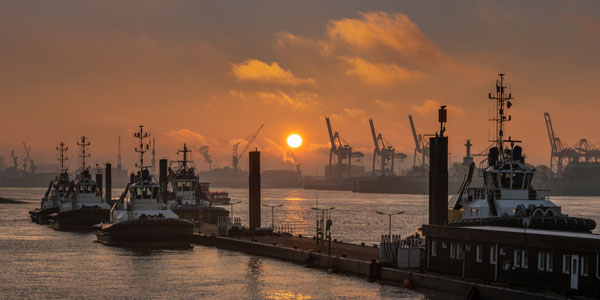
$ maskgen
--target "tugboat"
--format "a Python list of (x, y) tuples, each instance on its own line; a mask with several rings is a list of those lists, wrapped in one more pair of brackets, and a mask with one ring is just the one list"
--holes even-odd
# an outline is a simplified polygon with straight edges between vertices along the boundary
[(483, 177), (483, 187), (470, 187), (474, 171), (474, 162), (470, 166), (469, 171), (457, 194), (450, 199), (449, 206), (449, 225), (467, 226), (482, 225), (501, 226), (576, 231), (590, 231), (595, 228), (595, 221), (588, 219), (571, 217), (561, 213), (561, 208), (548, 199), (548, 196), (535, 189), (531, 183), (536, 170), (525, 163), (522, 147), (514, 144), (522, 142), (505, 137), (505, 127), (507, 122), (511, 120), (511, 116), (506, 113), (512, 106), (512, 93), (505, 94), (504, 74), (499, 74), (500, 78), (496, 83), (496, 93), (488, 95), (489, 99), (495, 101), (496, 115), (494, 119), (496, 131), (496, 138), (493, 146), (489, 150), (487, 159), (481, 162), (479, 169), (479, 176)]
[(225, 217), (229, 215), (228, 211), (221, 207), (213, 206), (211, 195), (209, 191), (209, 183), (199, 182), (199, 178), (195, 172), (195, 168), (192, 166), (193, 162), (188, 159), (188, 154), (192, 151), (188, 149), (185, 143), (183, 149), (176, 152), (183, 155), (183, 160), (178, 161), (179, 165), (175, 172), (169, 167), (169, 174), (168, 178), (169, 186), (167, 206), (181, 218), (196, 222), (216, 224), (219, 217)]
[(82, 231), (92, 230), (94, 225), (102, 221), (107, 220), (110, 207), (102, 198), (101, 192), (97, 184), (91, 177), (88, 166), (86, 166), (86, 158), (91, 155), (85, 151), (91, 145), (89, 141), (84, 135), (77, 144), (81, 147), (82, 170), (75, 180), (70, 183), (66, 194), (62, 199), (60, 206), (60, 211), (52, 214), (47, 217), (51, 227), (60, 230), (84, 230)]
[(64, 163), (69, 158), (64, 156), (68, 149), (62, 141), (59, 147), (55, 148), (60, 152), (59, 162), (60, 160), (60, 174), (52, 181), (51, 181), (45, 194), (42, 199), (40, 207), (32, 211), (29, 211), (30, 217), (33, 222), (40, 224), (48, 224), (48, 215), (60, 212), (61, 202), (70, 187), (70, 180), (67, 168), (65, 168)]
[(110, 211), (110, 222), (96, 225), (96, 235), (99, 242), (109, 245), (139, 247), (162, 247), (189, 248), (194, 226), (191, 221), (181, 219), (171, 210), (163, 202), (159, 184), (153, 180), (143, 160), (144, 154), (150, 147), (143, 141), (150, 135), (143, 131), (143, 126), (139, 125), (139, 131), (133, 135), (139, 140), (139, 146), (135, 149), (140, 155), (138, 166), (139, 170), (132, 183), (128, 184), (125, 190)]

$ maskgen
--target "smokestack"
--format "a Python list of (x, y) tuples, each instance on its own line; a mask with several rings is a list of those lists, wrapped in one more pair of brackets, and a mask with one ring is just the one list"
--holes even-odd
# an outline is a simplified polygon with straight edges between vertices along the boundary
[(101, 173), (99, 173), (99, 169), (98, 168), (96, 175), (95, 181), (96, 181), (99, 192), (99, 193), (102, 199), (102, 194), (103, 186), (102, 177), (103, 177)]
[(106, 187), (105, 195), (105, 199), (107, 203), (111, 203), (112, 197), (112, 192), (111, 194), (112, 188), (112, 182), (111, 169), (112, 167), (110, 163), (105, 164), (105, 189)]
[(260, 167), (260, 151), (250, 151), (249, 154), (249, 226), (251, 231), (257, 228), (261, 228), (261, 190)]
[(130, 182), (131, 184), (135, 183), (135, 176), (137, 176), (133, 173), (130, 173)]
[(448, 137), (443, 136), (445, 130), (446, 114), (445, 105), (440, 110), (440, 119), (441, 127), (440, 134), (430, 138), (430, 159), (429, 182), (429, 224), (434, 225), (446, 225), (448, 221)]
[(159, 162), (159, 175), (160, 193), (162, 200), (166, 202), (167, 182), (167, 159), (160, 159)]

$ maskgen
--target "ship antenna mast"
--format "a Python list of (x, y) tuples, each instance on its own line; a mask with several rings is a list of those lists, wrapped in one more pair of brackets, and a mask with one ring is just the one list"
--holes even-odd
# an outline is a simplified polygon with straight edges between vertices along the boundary
[(508, 87), (504, 85), (504, 74), (499, 72), (500, 79), (496, 81), (496, 93), (489, 93), (488, 98), (496, 101), (496, 111), (495, 118), (489, 120), (495, 122), (496, 132), (496, 139), (491, 142), (495, 142), (500, 154), (500, 157), (503, 161), (504, 155), (504, 137), (506, 122), (511, 121), (511, 117), (506, 111), (512, 107), (512, 101), (513, 99), (511, 93), (505, 94), (505, 89)]
[(61, 173), (65, 173), (66, 171), (64, 164), (65, 161), (69, 159), (68, 158), (67, 156), (66, 158), (64, 154), (67, 152), (68, 148), (68, 147), (65, 146), (64, 142), (60, 142), (60, 147), (56, 147), (56, 151), (57, 149), (60, 153), (60, 156), (58, 160), (60, 161), (60, 169)]
[(143, 159), (144, 153), (148, 151), (149, 149), (149, 145), (144, 143), (144, 139), (150, 136), (149, 132), (144, 132), (143, 129), (144, 125), (139, 125), (139, 129), (140, 128), (139, 132), (134, 133), (134, 137), (138, 138), (139, 140), (139, 146), (135, 148), (136, 152), (140, 153), (140, 159), (139, 166), (137, 163), (136, 166), (140, 168), (140, 175), (141, 175), (144, 168), (147, 168), (144, 166)]
[(120, 169), (122, 168), (122, 164), (121, 147), (121, 139), (119, 134), (118, 139), (118, 155), (117, 168)]
[(85, 161), (86, 157), (90, 157), (90, 155), (88, 152), (86, 155), (86, 148), (91, 144), (88, 139), (84, 136), (81, 137), (81, 142), (79, 142), (78, 140), (77, 145), (81, 146), (81, 149), (82, 153), (80, 157), (82, 158), (82, 171), (85, 171), (86, 169), (86, 165)]
[(193, 152), (190, 150), (188, 150), (187, 146), (184, 142), (183, 149), (184, 150), (178, 150), (176, 154), (183, 153), (183, 161), (179, 161), (182, 163), (182, 166), (184, 169), (187, 168), (187, 162), (188, 162), (187, 158), (187, 154)]

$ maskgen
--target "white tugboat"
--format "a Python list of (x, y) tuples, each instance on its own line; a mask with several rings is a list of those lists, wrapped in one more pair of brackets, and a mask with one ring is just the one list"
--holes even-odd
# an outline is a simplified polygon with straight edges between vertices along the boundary
[(211, 201), (209, 189), (210, 183), (199, 182), (199, 178), (195, 172), (192, 161), (188, 159), (188, 154), (192, 151), (188, 149), (186, 144), (183, 144), (183, 150), (178, 150), (178, 154), (182, 154), (183, 160), (178, 161), (179, 164), (175, 172), (169, 167), (169, 175), (167, 180), (169, 184), (167, 206), (181, 218), (204, 223), (216, 224), (219, 217), (227, 217), (230, 213), (223, 208), (214, 206)]
[(49, 215), (48, 221), (53, 228), (61, 230), (92, 230), (94, 225), (108, 219), (108, 215), (110, 207), (102, 198), (101, 192), (97, 184), (91, 177), (89, 170), (89, 166), (86, 165), (86, 158), (90, 156), (86, 151), (90, 144), (89, 140), (84, 135), (78, 143), (81, 148), (82, 170), (75, 180), (71, 182), (66, 194), (62, 199), (59, 212)]
[(70, 186), (70, 180), (67, 168), (64, 166), (64, 162), (69, 158), (64, 156), (68, 149), (62, 141), (59, 147), (56, 148), (60, 153), (59, 159), (60, 163), (60, 173), (54, 180), (50, 182), (48, 189), (42, 199), (40, 207), (34, 210), (29, 212), (31, 220), (39, 224), (48, 224), (48, 215), (59, 212), (62, 200), (65, 196)]
[(595, 227), (595, 221), (588, 219), (569, 217), (561, 213), (561, 207), (555, 204), (531, 185), (536, 170), (526, 164), (521, 147), (515, 144), (520, 142), (509, 137), (505, 139), (505, 123), (511, 120), (511, 116), (507, 114), (507, 110), (511, 108), (513, 99), (511, 93), (505, 94), (504, 74), (500, 74), (500, 79), (496, 81), (496, 94), (489, 93), (489, 99), (495, 101), (496, 115), (494, 119), (496, 135), (493, 147), (489, 149), (488, 158), (481, 162), (479, 176), (483, 177), (483, 187), (471, 187), (471, 181), (474, 171), (474, 166), (472, 162), (469, 172), (459, 190), (458, 194), (452, 197), (449, 203), (449, 225), (490, 225), (520, 227), (541, 228), (561, 230), (590, 231)]
[(143, 140), (150, 135), (143, 131), (143, 126), (139, 125), (139, 131), (133, 135), (139, 140), (139, 147), (135, 149), (140, 155), (138, 174), (135, 177), (135, 182), (128, 185), (118, 201), (110, 211), (110, 219), (108, 223), (98, 224), (96, 234), (98, 241), (109, 245), (143, 247), (189, 247), (193, 232), (193, 225), (191, 221), (179, 219), (177, 215), (167, 207), (161, 198), (160, 185), (153, 180), (144, 164), (144, 153), (150, 148)]

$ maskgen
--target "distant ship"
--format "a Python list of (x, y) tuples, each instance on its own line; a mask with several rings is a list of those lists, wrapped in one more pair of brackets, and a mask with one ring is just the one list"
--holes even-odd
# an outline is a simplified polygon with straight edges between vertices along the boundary
[(299, 168), (296, 170), (265, 170), (261, 176), (262, 186), (269, 188), (302, 188), (304, 185), (304, 183), (301, 171), (300, 172)]

